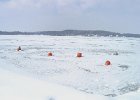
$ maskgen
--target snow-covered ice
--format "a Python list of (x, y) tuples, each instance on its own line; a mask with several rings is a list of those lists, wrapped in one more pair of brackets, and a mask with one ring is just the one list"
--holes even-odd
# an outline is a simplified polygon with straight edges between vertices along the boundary
[[(140, 98), (139, 96), (140, 80), (140, 66), (139, 61), (140, 51), (140, 38), (111, 37), (99, 37), (67, 36), (54, 36), (32, 35), (20, 35), (12, 36), (6, 35), (0, 37), (0, 61), (5, 63), (0, 63), (1, 77), (0, 93), (4, 90), (3, 95), (0, 96), (4, 96), (4, 92), (7, 95), (12, 95), (13, 91), (18, 93), (13, 94), (18, 98), (21, 94), (23, 97), (30, 97), (33, 99), (27, 98), (22, 100), (40, 100), (38, 98), (34, 99), (32, 98), (37, 96), (37, 93), (39, 98), (47, 96), (49, 96), (47, 90), (48, 86), (50, 91), (56, 88), (50, 96), (54, 93), (54, 100), (64, 100), (55, 98), (63, 94), (65, 95), (68, 93), (65, 97), (70, 96), (71, 93), (76, 94), (75, 98), (82, 97), (81, 95), (92, 98), (110, 99), (110, 98), (122, 100), (134, 98), (136, 99)], [(106, 60), (111, 60), (111, 66), (105, 66), (104, 64)], [(79, 58), (75, 57), (77, 52), (82, 52), (83, 57)], [(47, 54), (50, 50), (55, 56), (49, 57), (48, 58)], [(23, 51), (17, 52), (16, 49), (20, 45)], [(35, 92), (29, 96), (28, 95), (28, 89), (32, 89), (29, 92)], [(61, 91), (59, 90), (63, 90), (62, 94), (56, 92)], [(112, 55), (116, 52), (118, 52), (118, 55)], [(7, 94), (4, 88), (8, 88)], [(38, 89), (43, 92), (38, 93), (37, 90)], [(36, 87), (31, 85), (35, 83)], [(25, 86), (27, 89), (23, 90)], [(19, 93), (16, 91), (23, 91)], [(41, 100), (45, 100), (48, 98), (44, 99), (42, 98)], [(90, 100), (89, 98), (84, 100)], [(28, 78), (23, 79), (27, 76)], [(17, 79), (12, 79), (15, 77)]]

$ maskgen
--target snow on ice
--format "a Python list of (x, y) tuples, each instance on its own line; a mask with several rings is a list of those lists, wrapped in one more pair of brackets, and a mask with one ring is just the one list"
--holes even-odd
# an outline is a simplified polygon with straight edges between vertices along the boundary
[[(140, 38), (110, 37), (99, 37), (67, 36), (54, 36), (32, 35), (26, 36), (22, 35), (14, 36), (6, 35), (8, 36), (0, 36), (0, 82), (1, 80), (0, 89), (0, 93), (2, 93), (0, 96), (4, 100), (9, 100), (8, 97), (10, 97), (16, 100), (23, 98), (23, 100), (74, 100), (78, 99), (83, 100), (93, 100), (93, 98), (100, 100), (111, 99), (118, 100), (139, 99), (140, 77), (140, 67), (139, 61), (140, 51)], [(105, 63), (106, 59), (111, 61), (111, 65), (105, 67)], [(76, 56), (77, 52), (81, 52), (83, 57), (77, 58)], [(21, 46), (22, 51), (16, 51), (18, 46)], [(52, 52), (54, 56), (47, 56), (48, 52)]]

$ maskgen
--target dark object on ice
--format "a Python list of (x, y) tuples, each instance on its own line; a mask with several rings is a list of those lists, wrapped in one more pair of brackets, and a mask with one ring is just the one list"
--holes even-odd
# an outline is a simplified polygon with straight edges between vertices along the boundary
[(48, 56), (53, 56), (52, 52), (48, 52)]
[(21, 51), (21, 47), (19, 46), (17, 49), (17, 51)]
[(105, 65), (108, 65), (106, 66), (111, 65), (111, 63), (108, 59), (105, 63)]
[(118, 52), (114, 52), (113, 55), (119, 55)]
[(82, 57), (82, 53), (78, 52), (77, 55), (77, 57)]

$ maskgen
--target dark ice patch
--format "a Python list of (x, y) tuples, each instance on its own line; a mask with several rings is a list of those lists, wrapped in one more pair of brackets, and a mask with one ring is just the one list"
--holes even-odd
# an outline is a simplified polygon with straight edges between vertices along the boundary
[(79, 67), (79, 69), (80, 69), (86, 72), (97, 74), (99, 72), (94, 72), (89, 69)]
[(115, 94), (107, 94), (104, 96), (114, 97), (118, 95)]
[(122, 69), (124, 71), (128, 69), (130, 67), (127, 65), (119, 65), (118, 67)]
[(118, 89), (120, 94), (123, 94), (131, 92), (136, 91), (140, 88), (140, 84), (126, 84), (128, 85), (122, 88)]

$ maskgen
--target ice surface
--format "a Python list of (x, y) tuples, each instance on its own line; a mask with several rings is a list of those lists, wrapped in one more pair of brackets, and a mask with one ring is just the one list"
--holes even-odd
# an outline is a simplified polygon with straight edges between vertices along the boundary
[[(117, 96), (134, 91), (138, 90), (140, 86), (140, 66), (139, 61), (140, 51), (139, 53), (140, 47), (140, 38), (110, 37), (98, 37), (66, 36), (39, 36), (35, 35), (25, 36), (20, 35), (18, 36), (0, 36), (0, 59), (4, 60), (7, 64), (12, 64), (15, 66), (0, 66), (0, 68), (8, 70), (17, 73), (35, 78), (62, 85), (69, 87), (88, 93), (93, 94), (97, 94), (107, 96)], [(79, 58), (76, 58), (76, 52), (83, 52), (83, 57)], [(111, 60), (111, 66), (105, 66), (104, 64), (106, 60)], [(54, 56), (50, 57), (46, 56), (49, 51), (53, 52)], [(17, 52), (16, 49), (20, 45), (23, 51)], [(114, 52), (118, 52), (118, 55), (113, 55)]]

